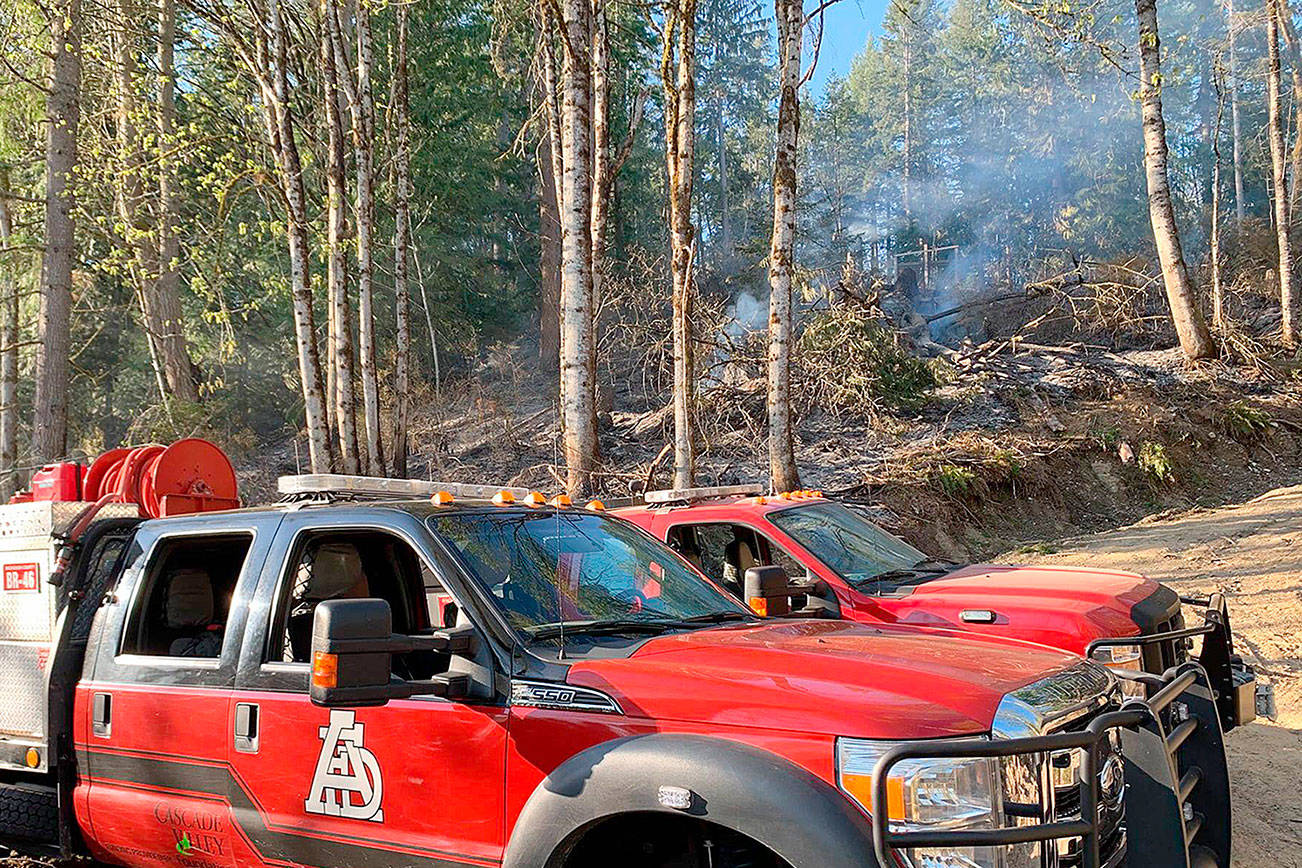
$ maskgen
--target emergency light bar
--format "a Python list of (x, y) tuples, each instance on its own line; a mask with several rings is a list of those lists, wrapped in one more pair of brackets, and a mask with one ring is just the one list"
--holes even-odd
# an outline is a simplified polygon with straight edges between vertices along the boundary
[(330, 493), (399, 498), (426, 498), (441, 492), (447, 492), (455, 497), (490, 500), (503, 491), (523, 499), (531, 493), (529, 489), (400, 478), (391, 478), (333, 474), (305, 474), (279, 477), (277, 488), (282, 495), (293, 496)]
[(687, 488), (652, 491), (646, 493), (644, 497), (645, 503), (662, 503), (734, 496), (753, 496), (766, 494), (767, 487), (760, 483), (752, 483), (737, 485)]

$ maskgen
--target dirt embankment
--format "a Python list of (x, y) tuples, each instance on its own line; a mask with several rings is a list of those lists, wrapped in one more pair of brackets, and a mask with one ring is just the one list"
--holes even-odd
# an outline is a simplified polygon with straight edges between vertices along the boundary
[(1183, 592), (1205, 593), (1219, 591), (1228, 596), (1237, 649), (1275, 689), (1277, 711), (1275, 720), (1261, 719), (1230, 734), (1228, 748), (1233, 793), (1235, 866), (1302, 868), (1302, 689), (1302, 485), (1276, 490), (1235, 506), (1160, 514), (1120, 529), (1061, 541), (1040, 554), (1008, 553), (1003, 560), (1078, 564), (1142, 572)]

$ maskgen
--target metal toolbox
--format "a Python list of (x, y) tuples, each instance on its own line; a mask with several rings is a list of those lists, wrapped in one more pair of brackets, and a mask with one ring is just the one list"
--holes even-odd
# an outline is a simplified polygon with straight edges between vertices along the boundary
[[(28, 747), (37, 747), (40, 760), (36, 768), (44, 769), (48, 752), (48, 683), (59, 618), (65, 605), (61, 593), (48, 583), (56, 564), (60, 538), (90, 504), (82, 502), (32, 502), (0, 505), (0, 755), (22, 755)], [(139, 513), (135, 504), (110, 504), (102, 509), (96, 519), (137, 517)]]

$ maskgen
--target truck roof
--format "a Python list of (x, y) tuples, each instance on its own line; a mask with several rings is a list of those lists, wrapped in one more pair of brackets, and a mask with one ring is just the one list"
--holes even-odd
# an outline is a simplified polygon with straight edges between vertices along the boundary
[(659, 503), (647, 503), (614, 509), (615, 514), (628, 515), (644, 513), (665, 513), (689, 508), (697, 512), (714, 508), (727, 511), (742, 510), (764, 514), (813, 503), (831, 502), (824, 497), (821, 492), (785, 492), (772, 495), (735, 495), (716, 497), (693, 498)]

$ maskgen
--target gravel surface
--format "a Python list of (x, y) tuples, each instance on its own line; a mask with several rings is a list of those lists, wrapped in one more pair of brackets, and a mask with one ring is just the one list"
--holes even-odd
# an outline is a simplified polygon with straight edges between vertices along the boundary
[(1228, 599), (1237, 649), (1275, 689), (1276, 714), (1238, 729), (1228, 736), (1234, 819), (1234, 866), (1302, 868), (1302, 701), (1302, 485), (1276, 490), (1236, 506), (1158, 515), (1118, 530), (1062, 541), (1053, 553), (1040, 555), (1009, 554), (1005, 560), (1069, 563), (1137, 571), (1170, 585), (1182, 593), (1224, 592)]

